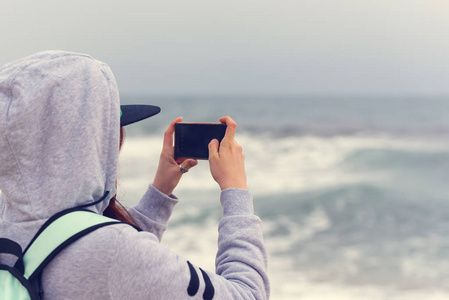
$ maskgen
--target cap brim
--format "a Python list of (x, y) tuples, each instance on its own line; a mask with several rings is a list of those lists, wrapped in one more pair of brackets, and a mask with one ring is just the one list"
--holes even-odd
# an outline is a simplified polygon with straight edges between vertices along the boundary
[(159, 107), (150, 105), (121, 105), (120, 107), (122, 113), (120, 119), (120, 126), (122, 127), (142, 120), (158, 114), (161, 110)]

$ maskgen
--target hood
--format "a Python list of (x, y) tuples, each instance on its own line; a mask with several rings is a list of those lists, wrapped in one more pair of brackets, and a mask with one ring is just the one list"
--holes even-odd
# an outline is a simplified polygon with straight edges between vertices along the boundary
[(59, 211), (99, 200), (109, 191), (104, 201), (89, 208), (99, 213), (103, 212), (116, 190), (116, 180), (119, 149), (120, 108), (118, 88), (109, 66), (87, 55), (58, 51), (44, 51), (0, 67), (0, 236), (14, 239), (23, 246), (27, 243), (42, 224), (51, 216)]

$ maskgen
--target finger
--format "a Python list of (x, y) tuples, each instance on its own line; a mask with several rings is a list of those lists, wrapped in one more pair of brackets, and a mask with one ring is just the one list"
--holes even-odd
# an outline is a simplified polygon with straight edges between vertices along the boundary
[(164, 134), (163, 148), (166, 149), (170, 149), (173, 145), (173, 136), (175, 129), (175, 124), (182, 121), (182, 117), (180, 117), (172, 121), (167, 129)]
[(209, 144), (208, 146), (209, 152), (209, 160), (215, 159), (219, 157), (218, 153), (219, 143), (217, 139), (213, 139)]
[(227, 125), (227, 127), (224, 138), (231, 139), (233, 139), (234, 138), (237, 126), (236, 122), (231, 118), (228, 116), (218, 119), (220, 120), (219, 121)]
[(181, 167), (188, 171), (189, 170), (198, 164), (198, 161), (194, 159), (187, 159), (182, 163), (180, 165)]
[(243, 147), (238, 143), (234, 140), (235, 148), (238, 152), (243, 154)]
[(241, 145), (235, 140), (234, 141), (234, 145), (238, 148), (242, 148), (243, 149)]

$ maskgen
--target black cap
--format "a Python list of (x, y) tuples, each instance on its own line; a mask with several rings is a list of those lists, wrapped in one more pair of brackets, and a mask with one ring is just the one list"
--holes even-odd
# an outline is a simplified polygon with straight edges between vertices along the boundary
[(120, 116), (120, 126), (122, 127), (142, 120), (158, 114), (161, 110), (159, 107), (150, 105), (120, 105), (121, 112)]

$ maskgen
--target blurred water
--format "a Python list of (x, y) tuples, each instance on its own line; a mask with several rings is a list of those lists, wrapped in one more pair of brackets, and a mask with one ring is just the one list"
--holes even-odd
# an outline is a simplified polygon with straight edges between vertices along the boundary
[[(162, 113), (154, 118), (129, 127), (120, 165), (120, 194), (128, 205), (137, 201), (154, 175), (162, 142), (162, 133), (172, 119), (182, 115), (185, 121), (213, 122), (223, 115), (231, 115), (239, 125), (237, 139), (244, 148), (249, 187), (254, 194), (256, 210), (264, 222), (264, 233), (269, 256), (269, 270), (272, 282), (272, 299), (448, 299), (449, 285), (446, 279), (449, 274), (449, 213), (447, 181), (449, 173), (449, 103), (446, 99), (394, 98), (335, 98), (327, 97), (291, 98), (184, 98), (124, 97), (122, 103), (150, 103), (162, 106)], [(200, 266), (214, 271), (214, 256), (216, 251), (217, 223), (221, 215), (218, 187), (210, 176), (207, 162), (203, 161), (185, 176), (175, 192), (181, 199), (162, 242)]]

